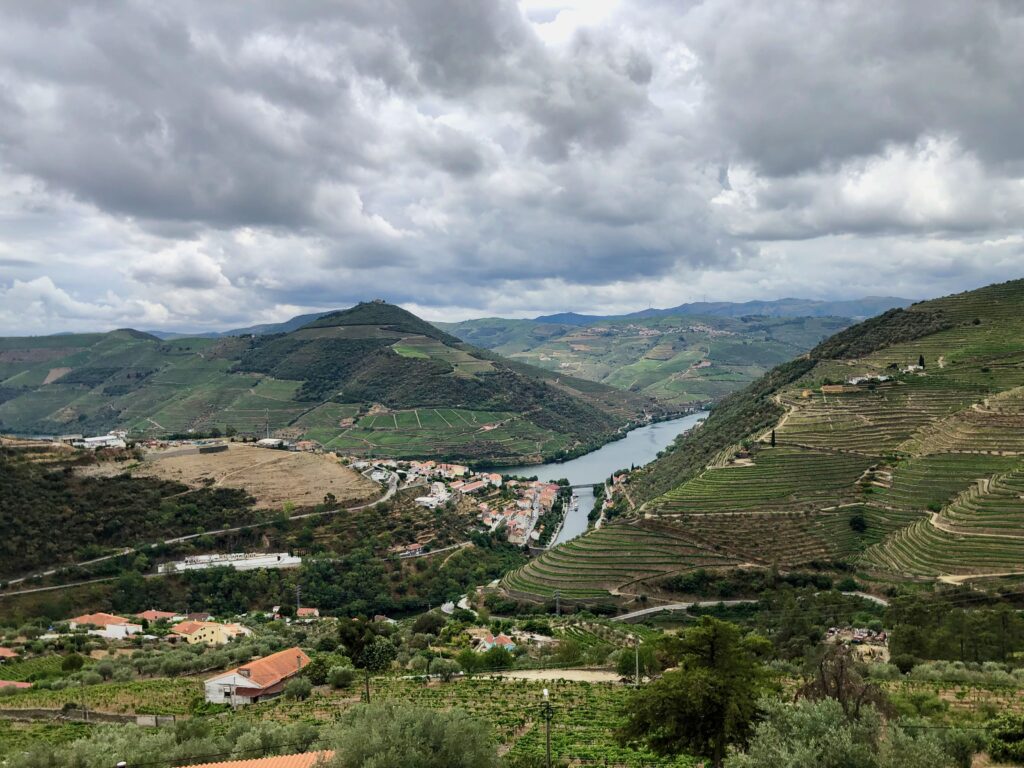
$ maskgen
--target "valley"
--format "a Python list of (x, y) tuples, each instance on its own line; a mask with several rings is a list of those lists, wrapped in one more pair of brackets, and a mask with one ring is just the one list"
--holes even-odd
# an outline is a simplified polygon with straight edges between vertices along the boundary
[(713, 562), (845, 571), (873, 586), (937, 579), (982, 580), (989, 574), (1024, 576), (1024, 510), (1017, 489), (1022, 453), (1018, 438), (1024, 423), (1024, 363), (1019, 346), (1024, 282), (1017, 281), (916, 305), (886, 314), (841, 333), (722, 403), (700, 429), (679, 441), (670, 453), (629, 477), (631, 495), (643, 502), (635, 514), (534, 561), (504, 581), (517, 594), (549, 595), (561, 583), (580, 596), (656, 594), (666, 580)]
[(669, 407), (691, 407), (712, 403), (754, 381), (769, 369), (804, 352), (828, 336), (852, 324), (852, 319), (837, 317), (702, 316), (681, 314), (650, 317), (608, 318), (558, 324), (556, 315), (552, 321), (485, 319), (442, 325), (447, 331), (474, 344), (539, 367), (646, 395)]

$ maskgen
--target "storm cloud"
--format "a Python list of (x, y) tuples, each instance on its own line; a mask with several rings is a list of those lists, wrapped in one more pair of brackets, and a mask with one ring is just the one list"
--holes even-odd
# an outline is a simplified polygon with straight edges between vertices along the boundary
[(381, 296), (439, 320), (493, 314), (524, 315), (561, 310), (626, 311), (702, 298), (849, 297), (877, 293), (921, 298), (1024, 274), (1024, 55), (1023, 7), (997, 0), (868, 2), (601, 0), (359, 0), (344, 2), (121, 2), (71, 3), (7, 2), (0, 11), (0, 334), (129, 327), (203, 330), (267, 321)]

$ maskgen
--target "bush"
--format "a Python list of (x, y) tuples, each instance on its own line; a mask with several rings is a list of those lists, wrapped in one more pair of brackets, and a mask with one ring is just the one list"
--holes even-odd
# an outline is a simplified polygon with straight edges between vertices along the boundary
[(899, 654), (891, 658), (891, 663), (898, 668), (902, 674), (908, 674), (919, 662), (919, 660), (910, 654)]
[(327, 681), (333, 689), (341, 689), (350, 687), (353, 683), (355, 679), (355, 671), (352, 667), (335, 666), (330, 669), (327, 676)]
[(335, 755), (327, 764), (335, 768), (375, 768), (379, 766), (415, 766), (419, 768), (497, 768), (499, 763), (494, 737), (485, 725), (459, 710), (437, 711), (388, 702), (358, 707), (346, 713), (342, 724), (328, 736), (327, 742), (335, 748)]

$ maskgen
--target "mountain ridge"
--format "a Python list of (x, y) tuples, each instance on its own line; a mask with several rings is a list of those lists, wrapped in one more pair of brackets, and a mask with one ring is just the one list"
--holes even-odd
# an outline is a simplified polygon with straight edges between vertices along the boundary
[(618, 435), (622, 429), (666, 412), (650, 399), (510, 361), (462, 342), (400, 307), (379, 302), (366, 302), (319, 316), (288, 332), (267, 335), (161, 340), (138, 331), (0, 339), (0, 430), (28, 433), (98, 432), (119, 426), (139, 436), (236, 431), (316, 440), (330, 449), (365, 455), (431, 456), (497, 462), (552, 458), (590, 449)]

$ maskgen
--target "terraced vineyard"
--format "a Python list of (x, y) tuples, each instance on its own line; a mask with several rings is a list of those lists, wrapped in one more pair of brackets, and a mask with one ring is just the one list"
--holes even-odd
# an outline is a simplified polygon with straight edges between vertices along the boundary
[(615, 524), (605, 526), (590, 535), (572, 541), (547, 553), (506, 577), (505, 584), (509, 590), (530, 595), (552, 596), (556, 590), (566, 599), (583, 599), (607, 597), (610, 590), (623, 588), (632, 583), (693, 569), (737, 564), (739, 560), (695, 541), (666, 526), (645, 521), (639, 524)]
[[(867, 579), (942, 578), (956, 580), (999, 573), (1024, 574), (1024, 326), (1024, 281), (1015, 281), (890, 312), (821, 343), (800, 366), (775, 370), (770, 389), (755, 385), (747, 395), (741, 394), (673, 449), (715, 459), (696, 470), (672, 453), (658, 463), (683, 468), (674, 489), (643, 501), (640, 522), (603, 529), (545, 555), (506, 579), (505, 587), (542, 596), (566, 585), (596, 599), (599, 593), (637, 592), (658, 575), (689, 568), (704, 553), (716, 555), (723, 566), (740, 562), (796, 567), (841, 560), (859, 567)], [(757, 443), (749, 459), (738, 451), (737, 432), (721, 419), (742, 418), (751, 426), (780, 406), (785, 412), (773, 427), (748, 434), (747, 442)], [(627, 543), (611, 532), (634, 529)]]
[(652, 508), (652, 513), (664, 515), (683, 513), (690, 515), (702, 513), (791, 511), (832, 507), (856, 498), (855, 482), (870, 467), (871, 461), (861, 456), (788, 447), (768, 448), (761, 448), (750, 463), (740, 463), (709, 469), (660, 498)]

